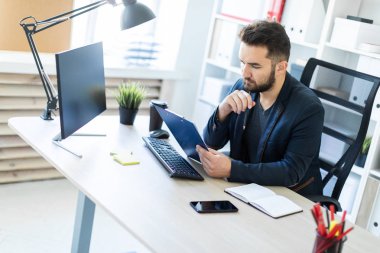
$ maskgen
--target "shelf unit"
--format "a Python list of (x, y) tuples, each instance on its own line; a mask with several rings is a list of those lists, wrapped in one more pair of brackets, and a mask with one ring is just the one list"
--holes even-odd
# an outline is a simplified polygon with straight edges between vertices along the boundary
[(344, 52), (347, 52), (352, 53), (358, 55), (367, 56), (375, 59), (379, 59), (380, 61), (380, 54), (367, 52), (357, 49), (344, 47), (337, 45), (336, 45), (332, 43), (329, 42), (325, 43), (325, 46), (334, 49), (340, 50)]
[[(369, 53), (357, 49), (338, 46), (330, 42), (334, 26), (334, 22), (337, 17), (344, 18), (348, 15), (359, 16), (374, 19), (374, 24), (380, 24), (380, 19), (377, 14), (380, 10), (380, 0), (352, 0), (348, 5), (346, 0), (286, 0), (282, 23), (287, 31), (294, 27), (294, 31), (301, 22), (308, 25), (301, 29), (304, 34), (292, 34), (288, 32), (291, 42), (291, 52), (288, 71), (295, 77), (301, 73), (303, 64), (311, 57), (317, 58), (376, 76), (380, 76), (380, 54)], [(226, 9), (224, 5), (228, 0), (216, 0), (212, 20), (209, 27), (209, 32), (198, 90), (198, 99), (195, 106), (194, 121), (199, 129), (204, 128), (210, 116), (222, 99), (219, 95), (219, 101), (209, 101), (210, 90), (215, 93), (221, 93), (220, 89), (212, 89), (213, 85), (209, 78), (219, 79), (219, 84), (224, 80), (227, 87), (232, 86), (241, 75), (238, 51), (240, 43), (237, 35), (241, 27), (248, 24), (246, 7), (253, 2), (246, 0), (246, 5), (240, 3), (242, 18), (231, 18), (231, 16), (238, 17), (236, 7), (233, 11), (234, 15), (225, 16)], [(367, 136), (372, 136), (372, 142), (364, 168), (354, 166), (343, 190), (340, 200), (344, 209), (349, 211), (349, 217), (352, 222), (356, 221), (358, 215), (362, 215), (358, 210), (364, 208), (370, 208), (372, 212), (361, 225), (370, 229), (370, 223), (373, 219), (373, 215), (376, 205), (361, 207), (362, 198), (365, 193), (366, 184), (369, 177), (375, 180), (380, 180), (380, 148), (380, 92), (378, 92), (371, 116), (371, 120)], [(330, 108), (330, 104), (325, 104), (327, 116), (331, 118), (331, 123), (336, 127), (344, 127), (357, 116), (354, 112), (348, 111), (344, 108)], [(255, 10), (248, 19), (265, 19), (269, 1), (260, 0), (255, 2), (262, 12)], [(299, 15), (299, 4), (308, 4), (303, 10), (311, 9), (308, 13)], [(332, 154), (326, 154), (327, 159), (333, 159)], [(348, 125), (351, 127), (346, 131), (353, 131), (354, 126)], [(319, 28), (315, 23), (323, 24)], [(378, 196), (380, 203), (380, 186)], [(296, 20), (290, 20), (294, 15)], [(354, 91), (346, 90), (350, 94)]]
[(375, 169), (370, 171), (370, 175), (374, 177), (375, 178), (380, 180), (380, 169)]

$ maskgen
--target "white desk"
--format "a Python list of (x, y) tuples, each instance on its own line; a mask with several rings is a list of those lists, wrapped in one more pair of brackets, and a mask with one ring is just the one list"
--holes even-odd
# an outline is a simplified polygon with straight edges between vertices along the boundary
[[(75, 149), (84, 156), (80, 159), (53, 144), (51, 140), (59, 131), (59, 118), (52, 121), (44, 121), (37, 117), (10, 118), (9, 126), (37, 151), (80, 190), (72, 252), (88, 252), (93, 216), (95, 205), (101, 206), (116, 220), (152, 252), (307, 252), (311, 252), (315, 234), (315, 225), (309, 210), (314, 203), (287, 189), (280, 187), (270, 187), (276, 192), (288, 197), (304, 208), (304, 212), (279, 219), (274, 219), (223, 192), (224, 188), (237, 185), (223, 180), (209, 178), (199, 169), (206, 181), (181, 180), (170, 178), (166, 171), (145, 146), (141, 138), (148, 133), (148, 118), (138, 117), (134, 126), (119, 125), (118, 117), (99, 117), (87, 127), (93, 132), (95, 128), (107, 133), (107, 137), (69, 137), (64, 144)], [(344, 252), (377, 252), (380, 247), (380, 241), (368, 232), (356, 226), (344, 246)], [(239, 213), (217, 214), (197, 214), (188, 203), (195, 200), (223, 200), (228, 199), (239, 208)], [(109, 154), (114, 149), (126, 149), (131, 150), (140, 157), (141, 164), (133, 166), (122, 166), (112, 160)], [(173, 146), (178, 145), (172, 140)]]

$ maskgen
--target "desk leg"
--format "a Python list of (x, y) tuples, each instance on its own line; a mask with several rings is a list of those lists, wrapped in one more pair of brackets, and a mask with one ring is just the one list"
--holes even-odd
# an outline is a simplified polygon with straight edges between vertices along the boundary
[(86, 195), (79, 191), (78, 197), (76, 214), (75, 221), (73, 239), (72, 244), (72, 248), (71, 253), (88, 253), (90, 245), (92, 229), (95, 209), (95, 205)]

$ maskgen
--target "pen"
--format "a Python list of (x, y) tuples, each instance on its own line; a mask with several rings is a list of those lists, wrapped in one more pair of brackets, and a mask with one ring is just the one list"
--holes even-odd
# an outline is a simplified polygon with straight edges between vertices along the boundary
[(313, 206), (316, 215), (317, 223), (317, 227), (318, 233), (322, 236), (326, 236), (327, 233), (326, 228), (324, 222), (323, 216), (320, 205), (318, 204), (317, 204)]
[(327, 227), (329, 230), (330, 228), (330, 221), (329, 214), (329, 210), (327, 208), (325, 209), (326, 213)]
[(343, 215), (341, 221), (342, 226), (341, 229), (340, 233), (342, 234), (344, 232), (345, 224), (346, 210), (344, 210)]
[[(247, 107), (246, 111), (244, 113), (243, 129), (244, 131), (246, 127), (246, 126), (249, 113), (249, 108)], [(249, 94), (250, 96), (250, 91), (248, 92)]]
[(331, 220), (332, 222), (334, 220), (334, 216), (335, 210), (334, 205), (331, 204), (329, 210), (330, 208)]
[[(345, 224), (346, 210), (344, 210), (341, 221), (341, 228), (340, 235), (344, 234)], [(342, 241), (339, 245), (338, 252), (341, 252), (342, 248), (342, 243), (343, 245)], [(349, 232), (345, 231), (347, 232), (346, 235)]]
[(351, 227), (348, 229), (343, 233), (337, 237), (337, 240), (340, 240), (355, 228), (353, 227)]
[(249, 114), (249, 110), (247, 107), (247, 109), (244, 113), (244, 119), (243, 126), (243, 130), (245, 130), (247, 122), (248, 114)]
[(311, 209), (311, 212), (316, 224), (318, 225), (318, 220), (314, 209)]

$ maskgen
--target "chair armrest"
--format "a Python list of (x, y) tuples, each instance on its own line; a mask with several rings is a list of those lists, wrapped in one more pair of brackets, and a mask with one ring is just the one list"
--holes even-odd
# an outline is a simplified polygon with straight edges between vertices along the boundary
[(329, 207), (331, 204), (334, 205), (336, 213), (338, 211), (342, 211), (342, 209), (340, 203), (335, 199), (331, 197), (320, 195), (311, 195), (307, 196), (304, 196), (314, 202), (318, 202), (323, 206), (327, 208), (329, 208)]

